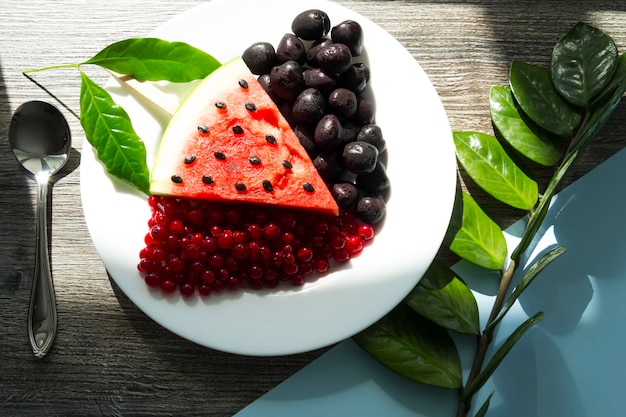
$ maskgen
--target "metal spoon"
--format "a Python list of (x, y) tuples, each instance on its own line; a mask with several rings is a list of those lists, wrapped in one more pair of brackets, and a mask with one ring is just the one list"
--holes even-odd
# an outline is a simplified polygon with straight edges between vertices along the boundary
[(36, 357), (43, 358), (50, 348), (56, 334), (57, 320), (56, 302), (48, 252), (47, 215), (47, 196), (50, 177), (61, 169), (68, 159), (71, 146), (71, 134), (66, 120), (56, 107), (48, 103), (40, 101), (31, 101), (23, 104), (16, 110), (12, 118), (9, 131), (9, 144), (16, 158), (25, 169), (34, 175), (37, 182), (36, 237), (35, 265), (28, 317), (28, 333), (31, 346)]

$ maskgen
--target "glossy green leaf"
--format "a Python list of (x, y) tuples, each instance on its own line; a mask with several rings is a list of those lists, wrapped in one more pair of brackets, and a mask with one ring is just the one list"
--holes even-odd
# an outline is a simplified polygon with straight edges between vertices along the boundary
[(516, 286), (513, 291), (507, 299), (499, 313), (496, 317), (485, 330), (485, 332), (489, 332), (493, 330), (509, 311), (515, 302), (533, 281), (545, 268), (566, 251), (566, 249), (560, 246), (556, 246), (545, 253), (536, 261), (528, 269), (520, 281)]
[(538, 199), (538, 187), (536, 182), (525, 174), (511, 158), (495, 137), (478, 132), (464, 131), (454, 131), (453, 136), (458, 160), (471, 178), (483, 189), (492, 196), (506, 204), (521, 209), (528, 210), (532, 208)]
[(107, 91), (92, 81), (85, 73), (81, 71), (80, 120), (88, 141), (95, 149), (98, 157), (104, 164), (107, 171), (112, 175), (128, 183), (145, 194), (149, 194), (149, 172), (146, 161), (146, 150), (143, 142), (134, 131), (129, 116), (120, 106), (115, 103)]
[(472, 196), (464, 192), (462, 193), (463, 199), (463, 216), (462, 225), (455, 236), (450, 246), (450, 250), (462, 258), (468, 261), (487, 269), (498, 270), (504, 266), (507, 254), (507, 245), (501, 228), (485, 213)]
[(545, 312), (539, 312), (522, 323), (505, 341), (497, 350), (484, 368), (473, 382), (467, 386), (460, 397), (461, 400), (467, 399), (475, 394), (493, 374), (502, 361), (524, 334), (545, 317)]
[(607, 86), (613, 76), (617, 66), (618, 51), (613, 39), (602, 31), (584, 23), (577, 23), (556, 45), (551, 56), (551, 74), (554, 85), (561, 95), (569, 102), (577, 106), (585, 107)]
[(441, 262), (435, 261), (431, 265), (417, 285), (405, 300), (408, 306), (421, 315), (438, 324), (450, 330), (468, 334), (478, 334), (480, 330), (478, 307), (473, 294), (467, 285), (457, 277), (456, 273)]
[(537, 66), (514, 60), (511, 65), (509, 75), (509, 80), (513, 95), (524, 112), (537, 124), (550, 132), (563, 137), (571, 137), (581, 121), (581, 113), (562, 98), (554, 86), (549, 71)]
[(80, 65), (91, 64), (100, 66), (121, 74), (129, 75), (139, 80), (150, 81), (166, 80), (173, 82), (187, 82), (204, 78), (220, 66), (220, 62), (205, 52), (183, 42), (172, 42), (154, 38), (130, 38), (112, 44), (106, 47), (93, 57)]
[(512, 259), (519, 259), (524, 251), (528, 248), (541, 224), (549, 208), (550, 201), (556, 192), (558, 185), (580, 153), (595, 136), (606, 122), (619, 103), (626, 89), (626, 54), (622, 54), (619, 59), (618, 67), (612, 81), (607, 88), (607, 92), (601, 94), (602, 100), (594, 104), (594, 109), (584, 126), (581, 127), (578, 137), (573, 142), (570, 149), (549, 183), (535, 212), (528, 224), (520, 242), (512, 255)]
[(354, 340), (373, 357), (389, 369), (396, 373), (419, 382), (445, 388), (460, 388), (462, 377), (460, 359), (455, 344), (445, 329), (420, 316), (407, 307), (401, 305), (378, 322), (362, 332), (354, 336)]
[(564, 142), (562, 138), (552, 134), (541, 128), (529, 119), (524, 120), (517, 109), (510, 87), (506, 86), (493, 86), (490, 92), (490, 110), (493, 123), (504, 139), (508, 143), (521, 154), (533, 161), (544, 166), (552, 166), (561, 158), (564, 150)]
[(611, 115), (619, 103), (626, 90), (626, 54), (622, 54), (618, 61), (618, 66), (613, 78), (606, 88), (606, 93), (601, 95), (603, 100), (595, 103), (587, 122), (581, 130), (580, 135), (573, 145), (576, 148), (584, 148), (591, 139), (595, 136), (608, 120)]
[(592, 104), (592, 108), (596, 107), (600, 104), (611, 100), (610, 97), (621, 97), (626, 92), (626, 52), (618, 57), (616, 70), (609, 84), (604, 89), (602, 93), (596, 98)]

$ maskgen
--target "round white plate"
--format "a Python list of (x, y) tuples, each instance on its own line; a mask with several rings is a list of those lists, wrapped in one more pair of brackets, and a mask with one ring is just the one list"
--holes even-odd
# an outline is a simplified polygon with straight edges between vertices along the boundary
[[(364, 29), (366, 53), (372, 76), (371, 84), (377, 108), (376, 119), (388, 144), (388, 173), (392, 186), (385, 223), (373, 242), (346, 267), (298, 288), (287, 286), (265, 291), (242, 290), (203, 298), (199, 296), (185, 299), (178, 295), (167, 297), (147, 287), (137, 270), (138, 254), (142, 248), (150, 212), (146, 198), (118, 180), (107, 175), (88, 143), (84, 145), (81, 164), (81, 190), (85, 217), (91, 236), (108, 272), (125, 294), (147, 315), (174, 333), (204, 346), (233, 353), (252, 355), (280, 355), (297, 353), (324, 347), (354, 335), (386, 314), (403, 299), (418, 281), (438, 251), (449, 222), (455, 195), (456, 165), (450, 127), (438, 95), (418, 63), (391, 35), (367, 19), (339, 5), (322, 0), (290, 1), (215, 0), (184, 12), (163, 25), (150, 35), (170, 40), (184, 41), (208, 52), (223, 62), (239, 55), (254, 41), (267, 41), (276, 46), (284, 33), (290, 32), (291, 22), (299, 12), (316, 7), (327, 12), (333, 26), (348, 18), (358, 21)], [(106, 88), (130, 115), (135, 129), (146, 144), (150, 167), (168, 118), (112, 81)], [(156, 86), (179, 99), (188, 93), (192, 86), (161, 83)]]

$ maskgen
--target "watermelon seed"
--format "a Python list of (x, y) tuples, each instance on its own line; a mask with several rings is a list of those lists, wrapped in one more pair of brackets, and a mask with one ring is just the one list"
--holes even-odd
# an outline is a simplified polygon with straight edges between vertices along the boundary
[(221, 160), (225, 160), (226, 158), (225, 154), (223, 152), (217, 151), (214, 153), (215, 158)]
[(199, 125), (197, 128), (197, 129), (200, 133), (207, 134), (209, 133), (209, 129), (205, 126), (203, 125)]
[(178, 175), (172, 175), (171, 177), (171, 181), (177, 184), (181, 184), (183, 182), (183, 178)]
[(293, 166), (289, 161), (285, 160), (282, 163), (283, 166), (288, 169), (291, 169)]
[(271, 192), (273, 191), (273, 186), (269, 180), (263, 180), (262, 183), (263, 187), (266, 191)]
[(248, 102), (245, 105), (245, 107), (248, 111), (253, 112), (257, 111), (256, 110), (256, 107), (254, 103)]
[(208, 185), (215, 183), (212, 177), (207, 175), (203, 175), (202, 180), (202, 182)]
[(243, 182), (239, 181), (235, 183), (235, 188), (239, 191), (245, 191), (247, 188)]
[(247, 89), (248, 89), (249, 86), (248, 85), (247, 81), (243, 79), (240, 79), (238, 82), (238, 83), (242, 88)]
[(260, 165), (261, 163), (261, 159), (256, 156), (251, 156), (249, 159), (250, 163), (253, 165)]
[(308, 192), (314, 192), (314, 187), (309, 182), (305, 182), (303, 185), (304, 190)]
[(274, 145), (277, 144), (277, 140), (276, 139), (273, 135), (269, 134), (265, 136), (267, 142)]
[(189, 155), (185, 157), (184, 162), (184, 163), (188, 165), (189, 164), (193, 163), (196, 159), (196, 155)]
[(215, 101), (215, 106), (220, 109), (226, 109), (227, 107), (226, 103), (225, 103), (222, 101), (217, 101), (216, 103)]
[(242, 127), (238, 125), (234, 125), (236, 126), (233, 126), (232, 131), (236, 134), (243, 134), (244, 131)]

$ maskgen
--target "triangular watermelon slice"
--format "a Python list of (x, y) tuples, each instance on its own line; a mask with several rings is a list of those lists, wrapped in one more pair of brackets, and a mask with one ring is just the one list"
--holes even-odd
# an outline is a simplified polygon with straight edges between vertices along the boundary
[(150, 190), (152, 194), (225, 202), (252, 203), (287, 208), (305, 209), (331, 215), (338, 215), (338, 206), (314, 166), (311, 160), (279, 110), (240, 57), (224, 64), (202, 81), (175, 113), (163, 135), (151, 176)]

